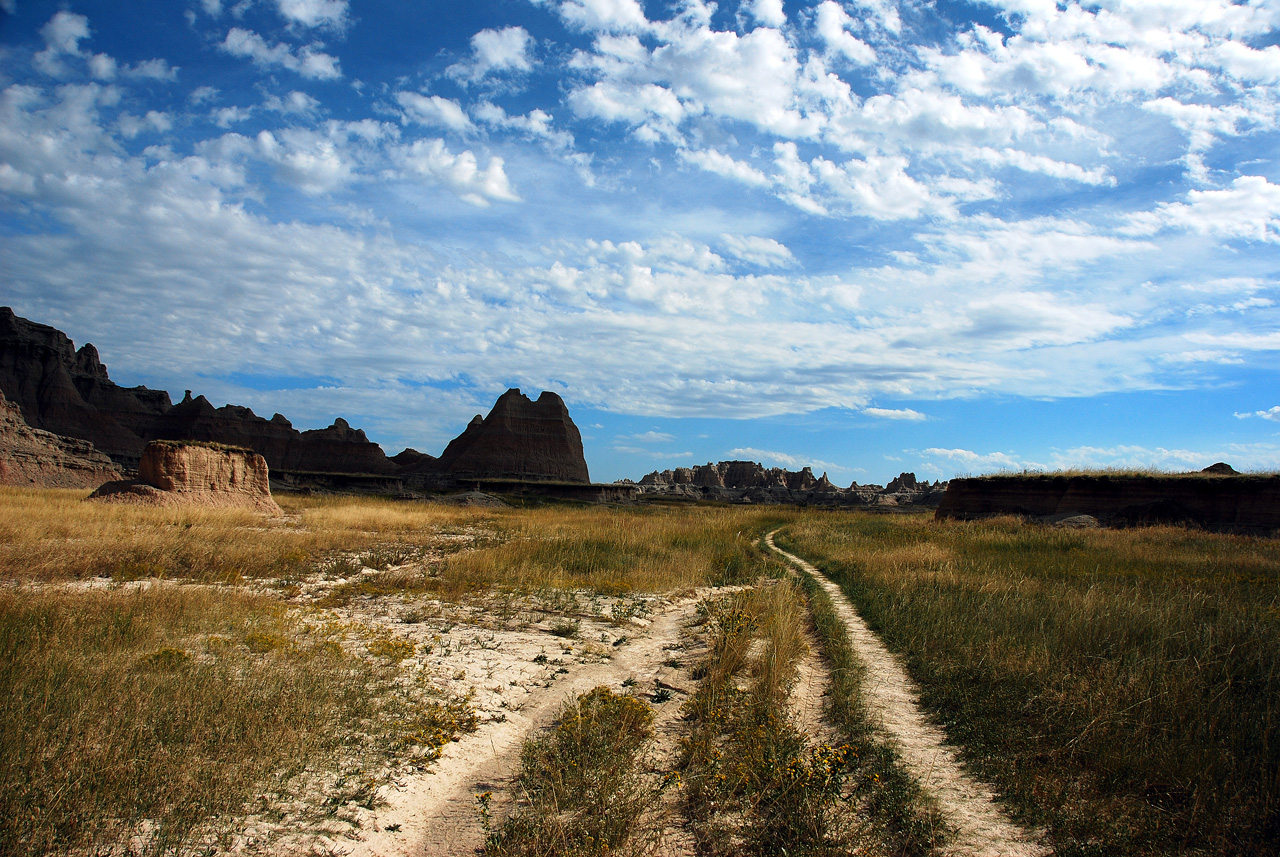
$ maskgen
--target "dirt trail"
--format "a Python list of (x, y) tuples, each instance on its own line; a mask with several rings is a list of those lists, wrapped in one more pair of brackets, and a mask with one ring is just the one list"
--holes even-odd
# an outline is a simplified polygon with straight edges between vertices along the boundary
[(692, 619), (697, 597), (677, 600), (655, 615), (647, 628), (630, 631), (631, 641), (606, 662), (579, 666), (553, 685), (530, 696), (518, 710), (508, 713), (506, 722), (491, 722), (447, 747), (429, 771), (412, 778), (386, 797), (391, 805), (377, 812), (377, 826), (367, 830), (362, 841), (341, 843), (340, 850), (354, 857), (440, 857), (469, 854), (482, 845), (485, 837), (476, 796), (491, 791), (494, 828), (511, 811), (510, 794), (524, 740), (553, 721), (565, 702), (601, 684), (619, 689), (623, 680), (634, 677), (637, 687), (650, 692), (660, 686), (674, 689), (669, 700), (657, 706), (656, 721), (674, 720), (684, 696), (679, 692), (687, 683), (687, 673), (663, 663), (672, 659), (668, 651), (682, 649), (681, 628)]
[(969, 776), (962, 768), (954, 750), (945, 744), (945, 733), (926, 719), (918, 704), (918, 692), (900, 663), (861, 619), (844, 593), (812, 565), (774, 545), (773, 531), (764, 538), (767, 546), (814, 577), (830, 596), (836, 611), (846, 626), (856, 653), (868, 669), (863, 691), (867, 710), (897, 747), (905, 767), (936, 800), (946, 820), (957, 830), (955, 837), (944, 846), (943, 853), (968, 857), (1038, 857), (1051, 851), (1036, 842), (1036, 835), (1013, 822), (996, 802), (993, 789)]

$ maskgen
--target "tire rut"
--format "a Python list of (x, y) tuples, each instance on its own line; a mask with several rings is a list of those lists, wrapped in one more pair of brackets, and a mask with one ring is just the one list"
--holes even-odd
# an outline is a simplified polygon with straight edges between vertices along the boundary
[(814, 578), (830, 596), (836, 611), (846, 626), (856, 654), (866, 664), (867, 676), (862, 689), (864, 703), (883, 733), (895, 743), (905, 768), (936, 801), (947, 822), (955, 829), (956, 835), (941, 848), (942, 853), (959, 857), (1041, 857), (1052, 852), (1037, 842), (1038, 836), (1014, 822), (998, 804), (992, 788), (967, 774), (941, 729), (928, 721), (919, 705), (917, 689), (898, 660), (863, 621), (839, 587), (809, 563), (777, 547), (773, 539), (776, 530), (764, 536), (768, 547)]
[[(400, 789), (387, 796), (390, 806), (378, 813), (377, 828), (367, 831), (361, 841), (340, 844), (341, 851), (353, 857), (440, 857), (471, 854), (484, 845), (486, 835), (476, 795), (491, 791), (491, 828), (496, 829), (513, 809), (511, 794), (524, 741), (553, 722), (565, 702), (602, 684), (619, 690), (624, 679), (633, 678), (641, 688), (682, 688), (688, 674), (665, 664), (668, 649), (682, 648), (682, 628), (691, 620), (698, 598), (675, 600), (642, 631), (631, 632), (632, 641), (607, 662), (581, 666), (550, 687), (528, 699), (519, 711), (508, 713), (506, 722), (493, 722), (447, 746), (431, 769), (402, 784)], [(655, 721), (674, 720), (681, 701), (678, 695), (658, 707)]]

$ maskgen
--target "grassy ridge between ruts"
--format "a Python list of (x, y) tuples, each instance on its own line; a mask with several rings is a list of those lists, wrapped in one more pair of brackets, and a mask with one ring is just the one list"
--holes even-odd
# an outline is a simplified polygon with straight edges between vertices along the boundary
[(978, 523), (938, 523), (924, 516), (829, 515), (802, 518), (777, 539), (839, 583), (871, 626), (902, 657), (922, 690), (922, 698), (980, 776), (995, 784), (1022, 821), (1045, 828), (1058, 855), (1275, 854), (1280, 844), (1280, 542), (1167, 527), (1129, 530), (1064, 531), (1001, 518)]

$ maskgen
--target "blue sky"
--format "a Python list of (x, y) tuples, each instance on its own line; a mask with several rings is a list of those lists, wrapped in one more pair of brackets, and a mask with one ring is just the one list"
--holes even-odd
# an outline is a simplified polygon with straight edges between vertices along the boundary
[(476, 0), (468, 3), (338, 0), (181, 0), (118, 2), (0, 0), (0, 303), (98, 346), (117, 383), (197, 392), (316, 428), (342, 415), (393, 453), (406, 446), (434, 453), (509, 386), (560, 392), (583, 432), (592, 477), (603, 481), (731, 457), (827, 471), (837, 483), (886, 481), (904, 469), (932, 479), (1011, 468), (1142, 466), (1187, 470), (1225, 459), (1241, 469), (1280, 469), (1280, 3), (1275, 0), (972, 0), (684, 0)]

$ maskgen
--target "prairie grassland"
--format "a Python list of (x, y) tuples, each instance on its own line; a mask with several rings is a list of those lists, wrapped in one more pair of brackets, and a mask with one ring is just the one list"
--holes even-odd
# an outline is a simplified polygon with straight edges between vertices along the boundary
[(18, 855), (69, 851), (164, 854), (193, 839), (212, 845), (234, 832), (215, 819), (243, 811), (254, 794), (292, 795), (318, 788), (328, 800), (329, 811), (290, 820), (321, 827), (351, 799), (371, 800), (376, 784), (362, 767), (427, 760), (454, 736), (475, 726), (464, 703), (437, 699), (428, 687), (407, 687), (396, 681), (394, 662), (377, 655), (377, 641), (367, 641), (368, 658), (347, 653), (344, 629), (309, 623), (263, 597), (197, 587), (132, 588), (107, 592), (0, 590), (0, 853)]
[(254, 578), (291, 578), (312, 571), (316, 561), (333, 551), (358, 549), (386, 542), (417, 547), (437, 543), (442, 531), (484, 525), (488, 518), (473, 511), (438, 505), (401, 503), (375, 498), (277, 497), (287, 514), (282, 520), (268, 519), (247, 510), (146, 507), (82, 501), (87, 492), (74, 490), (35, 490), (0, 486), (0, 579), (24, 581), (61, 581), (105, 576), (120, 580), (160, 577), (231, 583)]
[(505, 514), (494, 519), (502, 534), (501, 544), (452, 557), (444, 564), (435, 587), (450, 598), (495, 588), (528, 592), (544, 588), (589, 590), (605, 594), (624, 594), (631, 591), (668, 592), (754, 580), (763, 561), (756, 542), (763, 531), (793, 517), (794, 513), (737, 508), (558, 508), (552, 507)]
[[(287, 514), (279, 521), (227, 510), (159, 509), (82, 502), (84, 492), (0, 490), (0, 645), (0, 854), (133, 851), (155, 855), (229, 846), (236, 834), (234, 819), (265, 811), (285, 826), (339, 824), (352, 805), (374, 806), (379, 784), (405, 766), (426, 765), (450, 738), (477, 725), (467, 701), (448, 697), (412, 668), (415, 646), (397, 629), (345, 625), (300, 599), (301, 583), (319, 578), (350, 581), (331, 591), (334, 606), (362, 599), (479, 601), (522, 593), (571, 607), (578, 593), (664, 592), (755, 577), (762, 560), (753, 540), (786, 517), (749, 510), (469, 509), (364, 498), (278, 497)], [(319, 790), (324, 798), (322, 812), (284, 810)]]
[(1057, 854), (1274, 854), (1280, 844), (1280, 542), (1167, 527), (1126, 530), (1069, 531), (1026, 525), (1016, 519), (936, 523), (929, 517), (838, 514), (803, 518), (785, 530), (783, 541), (839, 582), (868, 622), (905, 660), (931, 708), (981, 776), (996, 784), (1025, 822), (1046, 827)]

